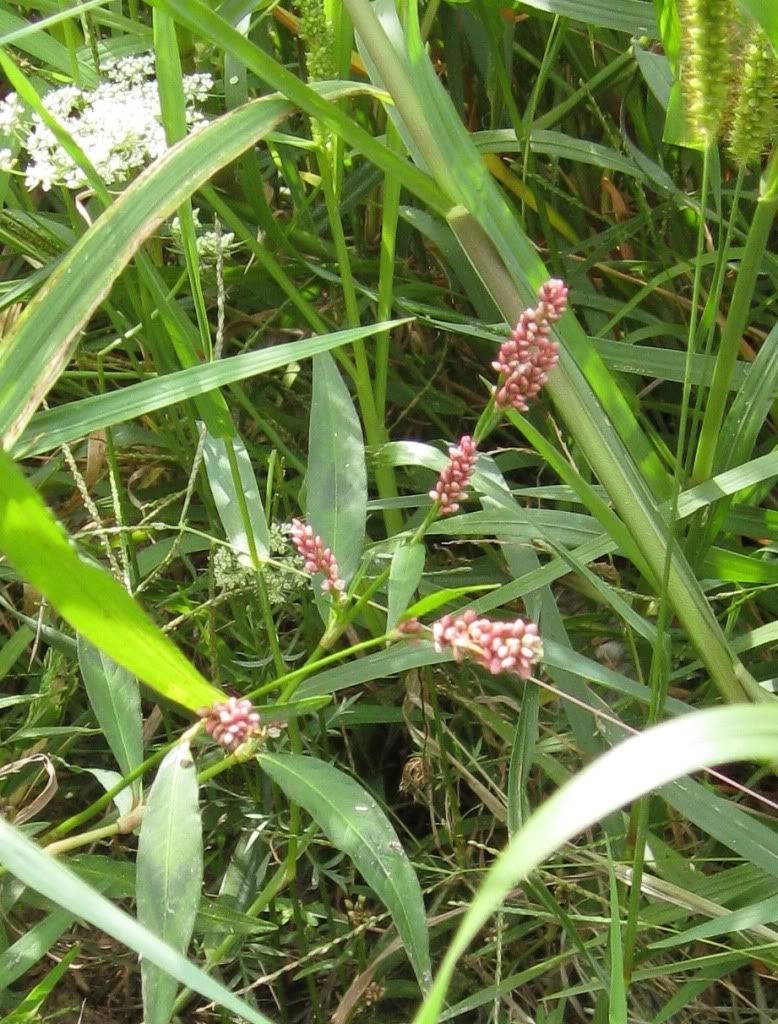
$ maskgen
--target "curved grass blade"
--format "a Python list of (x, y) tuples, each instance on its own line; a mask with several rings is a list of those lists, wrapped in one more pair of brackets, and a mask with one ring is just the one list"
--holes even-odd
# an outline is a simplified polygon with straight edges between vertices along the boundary
[(313, 358), (313, 389), (310, 420), (306, 510), (307, 519), (314, 531), (334, 553), (343, 579), (348, 582), (359, 565), (364, 541), (367, 506), (367, 482), (362, 429), (352, 399), (331, 356), (326, 352)]
[(214, 362), (188, 368), (100, 395), (96, 395), (38, 413), (34, 416), (12, 450), (15, 458), (37, 455), (101, 429), (144, 415), (207, 392), (215, 388), (251, 377), (340, 346), (407, 323), (407, 318), (345, 330), (227, 358)]
[(0, 452), (0, 548), (23, 579), (32, 584), (76, 631), (132, 673), (170, 700), (194, 710), (222, 699), (222, 693), (205, 679), (163, 633), (154, 625), (141, 608), (116, 580), (104, 571), (80, 559), (61, 527), (34, 488), (28, 483), (19, 467), (4, 453)]
[[(202, 826), (199, 807), (197, 777), (189, 743), (183, 740), (171, 750), (162, 762), (151, 789), (139, 836), (136, 875), (137, 914), (139, 923), (183, 955), (191, 940), (200, 899), (203, 871)], [(145, 957), (141, 965), (145, 1024), (168, 1024), (172, 1013), (177, 987), (176, 980)]]
[[(123, 776), (129, 775), (143, 760), (143, 742), (140, 694), (137, 680), (133, 675), (79, 635), (77, 642), (78, 656), (82, 677), (90, 704)], [(132, 784), (132, 791), (137, 798), (140, 794), (141, 780), (137, 779)]]
[[(174, 146), (142, 173), (79, 239), (17, 321), (0, 354), (0, 427), (6, 448), (14, 445), (42, 398), (59, 377), (77, 344), (81, 329), (108, 294), (112, 284), (141, 245), (198, 188), (295, 111), (286, 99), (273, 96), (259, 99), (226, 114)], [(328, 96), (347, 95), (357, 87), (345, 85), (328, 89)]]
[(254, 1024), (273, 1024), (267, 1017), (236, 996), (108, 900), (59, 861), (47, 854), (19, 830), (0, 818), (0, 862), (21, 882), (79, 918), (99, 928), (159, 967), (187, 987), (222, 1006), (233, 1014)]
[(422, 991), (427, 991), (431, 982), (428, 935), (423, 898), (417, 877), (390, 822), (374, 799), (352, 778), (330, 765), (315, 758), (291, 754), (265, 754), (259, 756), (260, 765), (289, 798), (304, 808), (324, 831), (335, 847), (346, 853), (390, 912), (407, 952)]
[(778, 755), (778, 707), (738, 706), (694, 712), (658, 726), (620, 744), (587, 767), (555, 793), (527, 822), (495, 861), (479, 889), (450, 946), (431, 991), (414, 1020), (414, 1024), (437, 1024), (447, 989), (457, 963), (480, 928), (501, 905), (507, 894), (561, 845), (624, 804), (683, 775), (720, 763), (738, 760), (773, 761)]

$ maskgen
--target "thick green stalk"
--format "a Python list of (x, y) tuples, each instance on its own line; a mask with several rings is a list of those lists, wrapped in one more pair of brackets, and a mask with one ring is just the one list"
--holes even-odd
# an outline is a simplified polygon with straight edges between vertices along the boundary
[(778, 148), (773, 153), (762, 179), (760, 197), (748, 235), (717, 357), (711, 386), (706, 405), (692, 476), (692, 484), (700, 483), (713, 475), (717, 448), (730, 387), (735, 368), (741, 337), (748, 322), (753, 294), (778, 206)]
[[(657, 511), (655, 499), (609, 417), (604, 414), (576, 357), (563, 346), (558, 365), (551, 373), (545, 390), (570, 429), (657, 579), (663, 577), (668, 543), (673, 546), (667, 593), (673, 608), (723, 696), (730, 701), (769, 699), (733, 654), (693, 572), (667, 530), (667, 524)], [(434, 126), (419, 116), (419, 103), (401, 56), (395, 51), (367, 0), (345, 0), (355, 25), (416, 144), (444, 191), (456, 195), (465, 192), (447, 166), (429, 160), (429, 155), (439, 151)], [(461, 208), (457, 216), (449, 212), (448, 221), (508, 323), (516, 322), (525, 305), (516, 282), (477, 217), (479, 210)], [(493, 219), (505, 242), (506, 227), (497, 221), (497, 205), (491, 210), (488, 189), (483, 198), (485, 219)], [(467, 198), (471, 204), (480, 199), (480, 193)]]

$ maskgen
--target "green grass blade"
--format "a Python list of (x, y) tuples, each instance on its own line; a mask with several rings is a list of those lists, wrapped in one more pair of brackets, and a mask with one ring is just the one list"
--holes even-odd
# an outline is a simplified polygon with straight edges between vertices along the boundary
[(118, 908), (59, 861), (47, 854), (15, 827), (0, 818), (0, 861), (8, 871), (26, 885), (79, 918), (94, 925), (160, 968), (183, 984), (252, 1024), (273, 1024), (265, 1015), (255, 1010), (193, 964), (122, 910)]
[[(222, 168), (263, 137), (294, 110), (289, 101), (276, 97), (262, 98), (224, 115), (177, 144), (138, 177), (72, 248), (18, 320), (14, 331), (6, 340), (0, 355), (0, 427), (6, 448), (12, 447), (46, 393), (59, 377), (79, 339), (81, 329), (108, 294), (112, 284), (141, 245), (183, 202)], [(353, 85), (331, 90), (331, 95), (346, 95), (354, 89)], [(89, 266), (91, 272), (85, 276), (82, 267)]]
[(459, 960), (476, 934), (511, 891), (561, 845), (608, 814), (650, 790), (703, 767), (736, 760), (774, 760), (778, 754), (778, 707), (742, 707), (714, 708), (686, 715), (627, 740), (591, 764), (555, 793), (526, 823), (490, 868), (452, 942), (436, 978), (433, 988), (414, 1020), (414, 1024), (437, 1024), (447, 989)]
[(324, 831), (335, 846), (351, 858), (373, 891), (384, 903), (391, 914), (423, 991), (427, 991), (431, 982), (428, 936), (423, 897), (416, 875), (388, 819), (376, 801), (356, 782), (338, 769), (315, 758), (289, 754), (265, 754), (259, 756), (260, 766), (284, 791), (289, 798), (304, 808)]
[(222, 386), (252, 377), (372, 335), (380, 330), (390, 330), (409, 321), (395, 320), (332, 333), (299, 341), (277, 345), (261, 351), (250, 352), (168, 374), (101, 395), (96, 395), (36, 414), (13, 449), (14, 457), (19, 458), (42, 453), (101, 429), (162, 409)]
[[(202, 887), (203, 865), (202, 827), (200, 815), (197, 777), (189, 743), (183, 740), (170, 751), (162, 762), (150, 791), (138, 841), (136, 892), (138, 922), (178, 952), (185, 954), (191, 940)], [(145, 1024), (168, 1024), (176, 997), (177, 980), (144, 957), (141, 964)]]
[(222, 693), (210, 684), (154, 624), (121, 585), (106, 572), (80, 559), (52, 514), (16, 464), (6, 455), (0, 452), (0, 548), (23, 579), (32, 584), (76, 631), (166, 698), (194, 710), (223, 698)]

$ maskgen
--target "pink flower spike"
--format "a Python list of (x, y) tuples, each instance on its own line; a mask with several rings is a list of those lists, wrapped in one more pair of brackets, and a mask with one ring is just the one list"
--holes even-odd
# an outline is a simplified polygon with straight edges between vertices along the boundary
[(493, 390), (496, 406), (503, 408), (511, 406), (523, 412), (528, 410), (528, 400), (535, 397), (546, 382), (548, 373), (558, 360), (558, 344), (550, 338), (550, 328), (566, 311), (568, 296), (568, 289), (562, 280), (551, 279), (539, 288), (538, 305), (523, 312), (510, 338), (501, 345), (497, 358), (491, 365), (500, 375), (501, 381)]
[(312, 527), (295, 518), (292, 522), (291, 537), (298, 551), (305, 563), (305, 570), (311, 574), (321, 573), (324, 577), (320, 587), (326, 592), (332, 592), (340, 599), (344, 599), (345, 583), (340, 576), (338, 564), (331, 550), (324, 547), (321, 537), (313, 534)]
[(477, 458), (477, 447), (471, 436), (465, 435), (460, 440), (458, 445), (449, 447), (449, 462), (441, 472), (435, 487), (428, 494), (433, 501), (440, 503), (439, 515), (449, 515), (459, 510), (459, 501), (467, 499), (468, 495), (467, 490)]
[(209, 707), (201, 708), (197, 713), (204, 721), (205, 730), (214, 740), (228, 751), (233, 752), (254, 734), (258, 731), (260, 719), (249, 698), (237, 698), (233, 696), (222, 702), (216, 701)]
[(433, 638), (438, 653), (450, 648), (456, 661), (461, 662), (466, 656), (486, 668), (491, 674), (512, 673), (525, 679), (531, 676), (533, 667), (542, 658), (543, 650), (536, 624), (518, 618), (513, 621), (498, 621), (478, 617), (476, 611), (468, 610), (460, 616), (446, 615), (433, 625)]

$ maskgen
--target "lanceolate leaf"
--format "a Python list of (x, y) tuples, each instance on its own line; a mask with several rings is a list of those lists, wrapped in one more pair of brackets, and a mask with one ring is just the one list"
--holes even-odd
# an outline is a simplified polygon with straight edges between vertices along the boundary
[[(202, 828), (200, 816), (196, 770), (188, 741), (182, 741), (171, 750), (162, 762), (149, 795), (147, 809), (141, 826), (137, 859), (137, 911), (139, 923), (183, 955), (190, 943), (200, 899), (203, 869)], [(143, 959), (141, 965), (145, 1024), (168, 1024), (175, 999), (177, 985), (175, 979), (152, 962)]]
[(425, 562), (426, 550), (423, 543), (401, 545), (393, 555), (388, 585), (388, 601), (387, 632), (396, 626), (409, 604), (422, 576)]
[[(133, 675), (79, 635), (78, 640), (78, 656), (82, 676), (91, 706), (119, 767), (122, 775), (126, 776), (143, 761), (142, 720), (139, 687), (136, 679)], [(139, 796), (141, 783), (139, 779), (132, 784), (134, 794)]]
[(307, 477), (306, 516), (315, 533), (320, 535), (326, 547), (331, 548), (338, 562), (342, 577), (348, 581), (356, 570), (361, 557), (364, 538), (367, 503), (367, 483), (362, 429), (351, 397), (331, 356), (326, 352), (313, 359), (314, 370), (309, 439), (309, 465)]
[[(206, 471), (216, 507), (227, 537), (245, 567), (251, 568), (253, 564), (251, 553), (253, 548), (259, 558), (267, 558), (269, 551), (269, 533), (261, 498), (250, 458), (242, 441), (238, 437), (227, 439), (216, 438), (206, 431), (203, 453)], [(248, 536), (241, 511), (241, 504), (235, 485), (228, 452), (228, 445), (232, 445), (252, 534), (251, 542)]]
[(154, 625), (141, 608), (116, 580), (103, 570), (82, 560), (41, 498), (25, 478), (19, 467), (6, 455), (0, 452), (0, 547), (23, 580), (32, 584), (76, 631), (132, 673), (170, 700), (194, 710), (224, 698), (219, 690), (207, 682), (165, 635)]
[(349, 855), (374, 892), (384, 903), (391, 914), (422, 989), (426, 992), (431, 979), (427, 926), (423, 898), (416, 875), (389, 820), (374, 799), (352, 778), (330, 765), (315, 758), (289, 754), (266, 754), (259, 757), (260, 765), (284, 791), (289, 798), (302, 806), (325, 832), (335, 847)]

